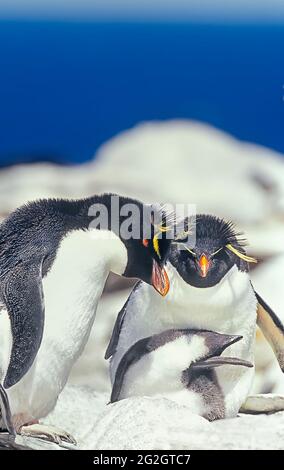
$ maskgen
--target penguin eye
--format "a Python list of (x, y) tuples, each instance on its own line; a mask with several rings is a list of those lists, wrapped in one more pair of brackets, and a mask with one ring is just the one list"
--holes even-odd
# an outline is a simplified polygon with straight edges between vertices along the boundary
[(183, 243), (182, 242), (183, 247), (195, 258), (197, 258), (197, 256), (195, 252), (190, 249)]
[(212, 258), (218, 254), (224, 247), (222, 247), (220, 248), (213, 253), (211, 254), (211, 258)]

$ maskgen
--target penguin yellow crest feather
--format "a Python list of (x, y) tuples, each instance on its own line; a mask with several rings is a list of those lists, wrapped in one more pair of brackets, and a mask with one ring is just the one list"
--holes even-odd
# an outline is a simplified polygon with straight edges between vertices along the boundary
[(249, 263), (256, 263), (258, 262), (257, 259), (254, 258), (246, 255), (238, 250), (232, 245), (231, 244), (227, 244), (226, 247), (228, 249), (241, 259)]

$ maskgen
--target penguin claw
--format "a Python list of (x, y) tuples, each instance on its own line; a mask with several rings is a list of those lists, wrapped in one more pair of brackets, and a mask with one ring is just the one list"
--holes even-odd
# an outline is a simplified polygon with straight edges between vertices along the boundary
[(52, 426), (40, 424), (32, 424), (23, 426), (22, 426), (19, 433), (24, 437), (31, 437), (46, 440), (50, 442), (55, 443), (62, 446), (64, 442), (65, 443), (74, 445), (78, 445), (75, 439), (72, 435), (65, 431), (59, 428)]

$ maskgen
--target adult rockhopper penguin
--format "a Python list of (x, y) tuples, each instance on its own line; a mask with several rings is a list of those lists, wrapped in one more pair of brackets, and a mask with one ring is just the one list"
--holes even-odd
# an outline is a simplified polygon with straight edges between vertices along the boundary
[[(189, 219), (186, 223), (187, 229), (178, 235), (176, 244), (172, 244), (167, 266), (172, 289), (163, 303), (145, 283), (138, 283), (119, 315), (106, 354), (106, 358), (111, 357), (110, 370), (112, 383), (114, 383), (117, 370), (124, 355), (137, 341), (163, 332), (170, 329), (185, 329), (210, 330), (224, 334), (242, 336), (243, 340), (229, 346), (225, 354), (254, 363), (254, 344), (257, 319), (264, 332), (274, 347), (280, 364), (283, 369), (284, 331), (282, 324), (254, 290), (249, 277), (249, 263), (256, 261), (245, 254), (244, 241), (231, 223), (210, 215), (198, 215), (195, 220)], [(216, 373), (224, 398), (226, 418), (235, 416), (246, 399), (250, 390), (254, 374), (254, 369), (235, 366), (218, 368)], [(196, 240), (194, 246), (188, 242), (192, 240), (191, 227), (196, 229)]]
[[(139, 201), (110, 194), (106, 194), (80, 200), (65, 200), (49, 199), (32, 202), (16, 210), (0, 226), (0, 302), (1, 306), (0, 323), (0, 379), (6, 389), (10, 403), (13, 424), (17, 432), (38, 434), (57, 439), (56, 430), (44, 429), (37, 421), (53, 409), (59, 394), (67, 381), (71, 368), (86, 344), (95, 316), (97, 305), (103, 290), (105, 282), (110, 271), (123, 276), (138, 278), (155, 288), (164, 297), (169, 289), (168, 277), (163, 267), (171, 241), (163, 228), (168, 218), (161, 207), (145, 205)], [(98, 213), (102, 214), (99, 223), (95, 223)], [(70, 439), (63, 433), (62, 438)]]

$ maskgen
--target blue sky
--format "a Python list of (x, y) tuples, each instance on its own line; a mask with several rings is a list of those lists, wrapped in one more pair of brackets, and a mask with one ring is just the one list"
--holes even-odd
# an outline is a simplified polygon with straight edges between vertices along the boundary
[(148, 18), (207, 18), (209, 17), (241, 19), (251, 18), (258, 19), (275, 19), (284, 18), (284, 0), (167, 0), (0, 0), (0, 16), (17, 17), (30, 17), (34, 16), (39, 17), (57, 17), (74, 18), (110, 17), (123, 18), (127, 17)]

